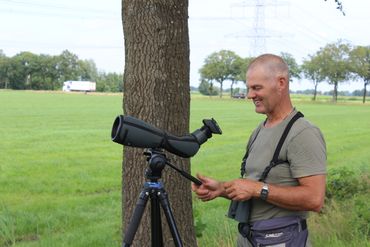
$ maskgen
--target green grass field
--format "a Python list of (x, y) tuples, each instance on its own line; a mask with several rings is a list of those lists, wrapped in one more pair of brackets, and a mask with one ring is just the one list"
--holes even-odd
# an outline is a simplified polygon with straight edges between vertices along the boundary
[[(110, 141), (110, 132), (114, 118), (122, 112), (122, 95), (86, 94), (66, 94), (57, 92), (9, 91), (0, 91), (0, 246), (119, 246), (121, 242), (121, 165), (122, 147)], [(193, 95), (191, 102), (191, 131), (200, 127), (202, 118), (214, 117), (224, 132), (221, 136), (216, 135), (203, 145), (196, 156), (192, 160), (192, 174), (200, 173), (220, 179), (231, 179), (238, 176), (240, 160), (244, 153), (246, 141), (254, 127), (263, 120), (263, 116), (255, 114), (251, 102), (241, 100), (212, 98)], [(328, 97), (314, 103), (308, 97), (294, 96), (294, 104), (311, 122), (320, 127), (325, 136), (327, 144), (329, 168), (343, 166), (353, 169), (370, 168), (370, 104), (361, 104), (361, 99), (352, 99), (341, 98), (337, 104), (332, 104)], [(228, 204), (226, 200), (218, 199), (208, 203), (202, 203), (195, 200), (194, 206), (199, 218), (206, 226), (199, 241), (199, 246), (234, 246), (232, 242), (236, 232), (235, 224), (224, 217)], [(333, 241), (334, 245), (315, 245), (318, 246), (347, 246), (338, 235)], [(356, 241), (362, 245), (368, 240), (364, 238)]]

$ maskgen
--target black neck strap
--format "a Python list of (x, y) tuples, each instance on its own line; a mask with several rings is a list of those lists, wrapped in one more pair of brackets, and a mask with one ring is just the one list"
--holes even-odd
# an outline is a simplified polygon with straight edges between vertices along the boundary
[(259, 180), (260, 181), (264, 182), (267, 177), (267, 176), (271, 169), (275, 166), (286, 162), (287, 161), (279, 160), (278, 157), (279, 155), (282, 147), (289, 132), (295, 121), (304, 116), (301, 112), (297, 112), (289, 122), (286, 127), (278, 143), (276, 148), (272, 159), (270, 162), (270, 164), (266, 167)]

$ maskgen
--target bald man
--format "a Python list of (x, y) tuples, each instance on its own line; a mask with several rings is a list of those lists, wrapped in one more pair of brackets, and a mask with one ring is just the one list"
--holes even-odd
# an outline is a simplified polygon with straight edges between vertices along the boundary
[[(303, 118), (299, 118), (292, 126), (286, 138), (279, 154), (279, 160), (285, 161), (272, 168), (263, 182), (259, 181), (261, 175), (272, 159), (277, 144), (290, 120), (297, 114), (297, 110), (293, 107), (289, 93), (289, 72), (287, 64), (281, 57), (271, 54), (264, 54), (252, 61), (247, 70), (248, 99), (253, 101), (257, 113), (266, 114), (266, 120), (260, 124), (252, 133), (247, 146), (248, 152), (244, 165), (245, 172), (242, 178), (224, 182), (200, 175), (197, 177), (203, 182), (201, 186), (192, 185), (192, 189), (202, 201), (209, 201), (221, 197), (238, 202), (251, 201), (253, 205), (249, 213), (248, 223), (251, 227), (257, 222), (277, 218), (293, 216), (306, 219), (309, 211), (319, 212), (323, 206), (325, 193), (326, 157), (326, 150), (324, 138), (320, 130)], [(237, 247), (253, 246), (249, 240), (241, 233), (238, 238)], [(301, 246), (310, 246), (308, 239), (306, 244)]]

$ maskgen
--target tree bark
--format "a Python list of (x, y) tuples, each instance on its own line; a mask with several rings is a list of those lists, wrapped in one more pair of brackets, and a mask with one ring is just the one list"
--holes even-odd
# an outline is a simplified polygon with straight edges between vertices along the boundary
[[(190, 69), (189, 54), (188, 15), (188, 0), (122, 0), (122, 16), (125, 46), (124, 94), (123, 107), (125, 114), (139, 118), (161, 129), (179, 136), (189, 133), (190, 97), (189, 74)], [(185, 246), (197, 246), (196, 242), (192, 211), (192, 200), (190, 182), (168, 167), (163, 170), (162, 178), (180, 235)], [(145, 179), (144, 172), (148, 165), (142, 149), (136, 148), (124, 147), (122, 195), (123, 229), (125, 230), (130, 220)], [(150, 220), (150, 199), (132, 246), (150, 246), (151, 237)], [(168, 153), (167, 156), (171, 162), (181, 169), (190, 172), (190, 161)], [(164, 246), (174, 246), (172, 238), (165, 219), (162, 213), (162, 221)]]

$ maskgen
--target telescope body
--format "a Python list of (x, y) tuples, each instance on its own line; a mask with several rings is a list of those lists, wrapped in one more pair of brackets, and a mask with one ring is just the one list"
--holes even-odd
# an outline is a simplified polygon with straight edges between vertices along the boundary
[(190, 134), (179, 137), (166, 132), (132, 116), (125, 116), (121, 115), (117, 116), (113, 124), (111, 135), (112, 141), (127, 146), (143, 148), (162, 148), (172, 153), (182, 157), (187, 158), (194, 156), (198, 151), (200, 147), (207, 139), (211, 137), (213, 133), (222, 134), (221, 130), (214, 119), (210, 120), (203, 120), (204, 126)]

